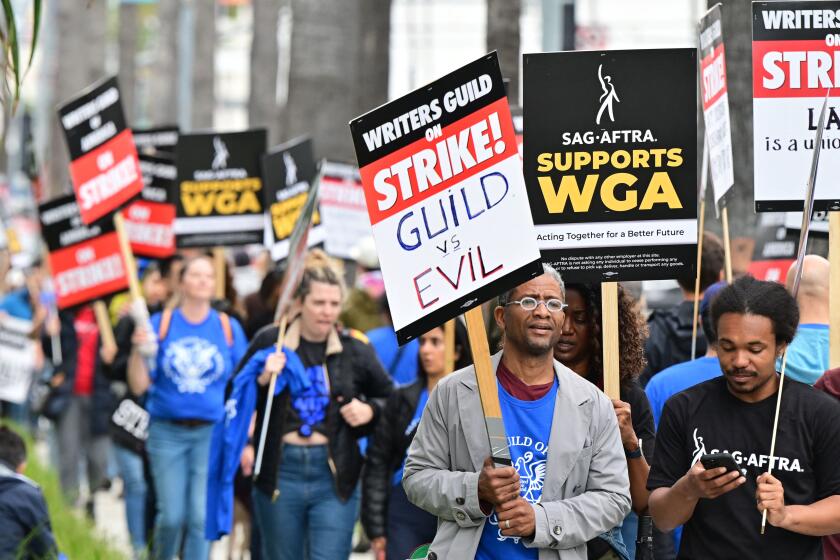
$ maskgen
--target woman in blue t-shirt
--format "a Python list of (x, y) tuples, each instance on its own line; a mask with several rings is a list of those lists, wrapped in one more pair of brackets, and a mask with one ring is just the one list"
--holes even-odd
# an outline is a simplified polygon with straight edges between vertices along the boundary
[[(439, 326), (419, 337), (417, 380), (396, 390), (388, 400), (369, 447), (363, 480), (362, 523), (376, 553), (377, 560), (402, 560), (409, 557), (416, 548), (433, 540), (438, 526), (436, 517), (410, 503), (402, 486), (402, 474), (408, 447), (413, 439), (429, 395), (439, 380), (446, 376), (444, 329)], [(459, 321), (455, 321), (455, 370), (468, 366), (472, 361), (465, 326)]]
[(170, 560), (179, 552), (182, 532), (186, 534), (182, 557), (186, 560), (207, 560), (210, 543), (204, 538), (205, 509), (209, 448), (214, 423), (223, 418), (225, 385), (248, 345), (239, 322), (211, 308), (211, 301), (215, 292), (215, 275), (212, 261), (205, 255), (186, 260), (179, 277), (181, 301), (177, 307), (154, 315), (150, 320), (152, 332), (138, 327), (132, 339), (134, 345), (128, 368), (130, 389), (137, 395), (147, 393), (146, 406), (151, 417), (147, 447), (158, 505), (153, 542), (153, 557), (159, 560)]

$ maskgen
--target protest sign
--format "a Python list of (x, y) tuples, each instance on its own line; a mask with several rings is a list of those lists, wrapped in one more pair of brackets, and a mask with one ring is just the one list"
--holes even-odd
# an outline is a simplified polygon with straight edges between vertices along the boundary
[[(811, 218), (811, 226), (810, 233), (823, 237), (827, 236), (829, 232), (829, 218), (830, 212), (826, 211), (815, 211)], [(784, 226), (789, 229), (797, 232), (801, 229), (802, 219), (802, 211), (797, 212), (788, 212), (784, 213)]]
[(82, 219), (87, 225), (111, 213), (137, 195), (143, 187), (143, 183), (136, 150), (131, 130), (127, 128), (116, 78), (110, 78), (90, 88), (71, 101), (61, 106), (58, 112), (71, 159), (70, 172)]
[(153, 155), (162, 153), (174, 154), (177, 144), (179, 136), (179, 130), (177, 126), (173, 125), (150, 128), (133, 128), (134, 141), (139, 154), (149, 154)]
[(518, 150), (520, 157), (523, 156), (524, 132), (524, 118), (522, 108), (518, 106), (513, 106), (511, 109), (511, 113)]
[(833, 88), (830, 97), (814, 206), (815, 210), (840, 209), (840, 193), (833, 178), (840, 174), (840, 117), (833, 101), (840, 95), (840, 44), (835, 16), (840, 7), (837, 1), (793, 1), (787, 2), (753, 2), (753, 102), (754, 182), (756, 211), (802, 211), (806, 188), (805, 179), (814, 146), (814, 134), (823, 101), (829, 88)]
[(26, 402), (35, 366), (35, 343), (31, 336), (33, 325), (31, 321), (5, 315), (0, 318), (0, 400), (20, 404)]
[[(262, 157), (262, 165), (265, 202), (270, 224), (266, 227), (266, 245), (271, 248), (272, 259), (276, 261), (286, 259), (289, 255), (291, 235), (317, 174), (311, 139), (298, 139), (279, 146)], [(325, 233), (317, 207), (313, 215), (311, 228), (308, 238), (308, 246), (313, 246), (323, 242)]]
[(720, 209), (724, 204), (724, 198), (730, 191), (734, 183), (734, 173), (725, 56), (721, 19), (721, 5), (717, 4), (701, 19), (699, 36), (700, 52), (700, 84), (705, 126), (705, 134), (709, 152), (709, 161), (716, 211)]
[(524, 169), (539, 246), (544, 260), (556, 267), (569, 280), (578, 282), (664, 279), (694, 275), (697, 237), (696, 90), (696, 49), (660, 49), (619, 51), (524, 54), (524, 126)]
[(348, 164), (327, 161), (324, 163), (320, 191), (320, 210), (325, 230), (325, 249), (328, 254), (344, 259), (353, 259), (353, 250), (363, 238), (373, 235), (365, 202), (365, 196), (358, 168)]
[(513, 127), (495, 52), (483, 57), (403, 97), (350, 122), (371, 224), (398, 340), (404, 343), (506, 290), (542, 273)]
[[(758, 279), (784, 283), (788, 270), (796, 258), (796, 251), (799, 234), (788, 230), (785, 225), (786, 217), (785, 213), (764, 213), (760, 215), (755, 238), (755, 243), (752, 261), (749, 266), (748, 273)], [(799, 213), (800, 223), (797, 228), (801, 226), (801, 213)]]
[(66, 196), (45, 203), (39, 206), (42, 234), (49, 250), (49, 260), (59, 309), (64, 309), (92, 301), (125, 290), (128, 286), (127, 270), (120, 250), (119, 241), (112, 220), (105, 218), (88, 225), (82, 221), (78, 204), (73, 196)]
[(140, 199), (134, 201), (122, 211), (125, 221), (126, 231), (133, 253), (140, 256), (155, 258), (166, 258), (175, 254), (175, 239), (173, 226), (175, 218), (175, 206), (169, 200), (176, 176), (176, 169), (173, 158), (162, 154), (154, 156), (143, 153), (139, 157), (144, 184)]
[(178, 247), (214, 247), (264, 243), (264, 224), (260, 160), (266, 148), (266, 132), (263, 128), (233, 133), (201, 133), (180, 135), (176, 149), (177, 183), (175, 190), (176, 219), (174, 228)]

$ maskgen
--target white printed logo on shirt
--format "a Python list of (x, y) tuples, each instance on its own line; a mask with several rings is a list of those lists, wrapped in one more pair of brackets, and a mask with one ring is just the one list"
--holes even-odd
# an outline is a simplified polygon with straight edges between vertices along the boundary
[[(513, 464), (520, 478), (520, 495), (530, 503), (539, 503), (541, 496), (547, 468), (546, 452), (547, 444), (541, 441), (536, 441), (528, 436), (508, 436), (508, 443), (512, 456), (516, 457)], [(512, 539), (514, 543), (518, 543), (521, 537), (506, 536), (502, 534), (502, 529), (497, 530), (497, 541)], [(487, 521), (494, 526), (498, 526), (498, 515), (494, 512)], [(516, 450), (519, 446), (523, 450)]]
[(184, 337), (171, 342), (166, 349), (163, 359), (163, 371), (175, 384), (180, 393), (204, 393), (207, 387), (221, 377), (224, 372), (224, 360), (216, 345), (198, 337)]
[[(726, 453), (730, 453), (739, 466), (744, 466), (757, 467), (764, 470), (770, 463), (770, 456), (765, 454), (747, 453), (740, 450), (736, 450), (720, 449), (714, 448), (707, 452), (703, 437), (698, 435), (698, 430), (696, 427), (692, 433), (695, 448), (692, 453), (691, 467), (705, 454)], [(772, 469), (789, 472), (805, 472), (801, 466), (798, 458), (791, 459), (787, 457), (774, 456), (772, 460)]]

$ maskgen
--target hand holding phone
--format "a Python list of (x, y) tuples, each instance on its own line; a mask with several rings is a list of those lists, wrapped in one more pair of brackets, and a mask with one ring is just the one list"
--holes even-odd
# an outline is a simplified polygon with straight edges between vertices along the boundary
[(745, 474), (738, 465), (733, 456), (729, 453), (724, 452), (722, 453), (718, 453), (706, 454), (701, 457), (700, 461), (706, 470), (711, 470), (716, 468), (725, 467), (726, 469), (725, 473), (736, 471), (740, 472), (745, 475)]
[(701, 460), (694, 464), (685, 476), (687, 492), (693, 497), (712, 499), (735, 489), (746, 481), (732, 455), (728, 453), (717, 453), (719, 454), (704, 455)]

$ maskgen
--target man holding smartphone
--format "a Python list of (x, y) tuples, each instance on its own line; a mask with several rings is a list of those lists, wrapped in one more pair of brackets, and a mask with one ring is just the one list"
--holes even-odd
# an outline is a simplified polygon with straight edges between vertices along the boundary
[[(723, 376), (706, 381), (672, 397), (664, 406), (649, 477), (650, 509), (657, 526), (664, 530), (685, 524), (678, 558), (721, 558), (756, 559), (789, 558), (822, 560), (822, 549), (819, 536), (840, 532), (840, 440), (840, 404), (810, 387), (790, 379), (785, 380), (772, 475), (767, 474), (772, 429), (780, 378), (774, 363), (794, 337), (798, 321), (797, 304), (781, 284), (745, 277), (722, 289), (712, 304), (712, 321), (718, 336), (718, 356)], [(740, 470), (731, 470), (732, 465), (706, 469), (701, 458), (716, 453), (730, 453)], [(760, 535), (761, 511), (768, 511), (766, 534)]]

